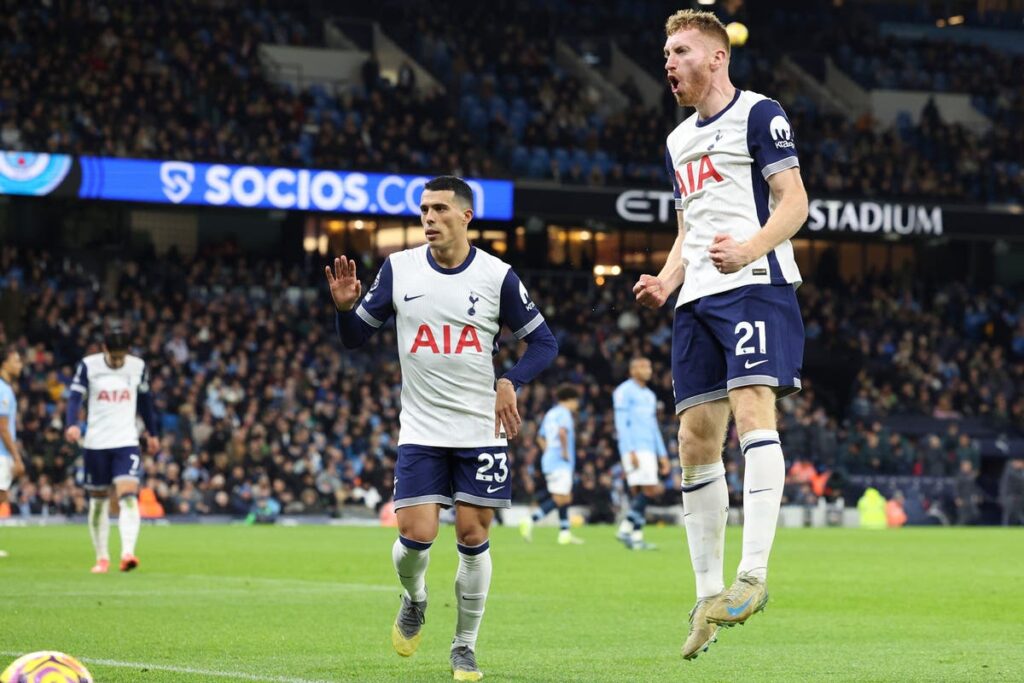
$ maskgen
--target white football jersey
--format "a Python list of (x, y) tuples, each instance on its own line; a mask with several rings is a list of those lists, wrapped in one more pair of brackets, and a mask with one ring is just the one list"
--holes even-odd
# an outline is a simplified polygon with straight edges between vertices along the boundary
[(139, 445), (139, 432), (136, 420), (139, 392), (149, 392), (147, 369), (143, 360), (133, 355), (126, 355), (121, 368), (112, 368), (108, 366), (103, 352), (84, 357), (78, 365), (70, 389), (87, 397), (87, 426), (82, 446), (89, 450), (119, 448)]
[(708, 252), (716, 234), (726, 233), (741, 243), (753, 237), (767, 221), (775, 206), (767, 180), (772, 174), (799, 166), (792, 130), (785, 113), (777, 102), (757, 93), (737, 89), (734, 99), (723, 111), (704, 121), (695, 113), (680, 124), (667, 138), (666, 162), (674, 186), (677, 210), (683, 211), (686, 232), (682, 252), (685, 270), (685, 279), (676, 306), (702, 297), (753, 284), (799, 285), (801, 278), (789, 239), (736, 273), (722, 274), (715, 269)]
[(434, 260), (427, 245), (390, 255), (355, 312), (370, 327), (380, 328), (392, 314), (396, 319), (397, 341), (403, 379), (399, 444), (465, 448), (507, 445), (505, 437), (494, 438), (495, 373), (492, 358), (503, 322), (521, 340), (545, 321), (523, 285), (507, 263), (473, 246), (464, 264), (452, 269), (441, 268)]

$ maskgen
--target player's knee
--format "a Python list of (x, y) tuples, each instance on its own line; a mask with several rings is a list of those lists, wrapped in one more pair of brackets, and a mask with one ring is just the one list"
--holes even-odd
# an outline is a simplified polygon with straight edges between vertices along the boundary
[(712, 435), (693, 429), (690, 425), (682, 424), (678, 433), (678, 440), (681, 458), (684, 464), (695, 462), (703, 462), (721, 454), (721, 445)]
[(126, 481), (118, 481), (115, 485), (116, 492), (119, 497), (130, 495), (137, 495), (138, 493), (139, 485), (137, 481), (128, 480)]
[(737, 432), (742, 435), (749, 431), (760, 429), (769, 429), (773, 430), (777, 428), (774, 390), (767, 386), (750, 386), (733, 390), (730, 395), (733, 412), (736, 422)]
[(464, 546), (477, 546), (488, 540), (488, 529), (482, 525), (474, 525), (463, 528), (457, 528), (456, 533), (458, 543)]
[(421, 543), (432, 543), (437, 535), (437, 528), (427, 523), (416, 521), (399, 524), (399, 532), (401, 536), (409, 540)]

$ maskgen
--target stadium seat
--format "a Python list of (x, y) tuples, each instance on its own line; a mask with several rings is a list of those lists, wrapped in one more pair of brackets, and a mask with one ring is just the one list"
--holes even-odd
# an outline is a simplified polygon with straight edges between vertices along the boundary
[(493, 119), (499, 116), (506, 119), (508, 118), (508, 105), (504, 98), (498, 96), (494, 96), (487, 101), (490, 117)]
[(519, 111), (512, 111), (508, 120), (509, 127), (511, 128), (516, 139), (521, 139), (525, 130), (528, 118), (525, 112)]
[(529, 151), (525, 147), (519, 146), (512, 151), (510, 165), (513, 172), (518, 175), (524, 175), (529, 173), (530, 164), (531, 160)]

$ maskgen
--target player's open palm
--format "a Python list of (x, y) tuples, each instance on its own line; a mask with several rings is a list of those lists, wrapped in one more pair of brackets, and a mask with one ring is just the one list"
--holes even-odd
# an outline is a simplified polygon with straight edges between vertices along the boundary
[(355, 261), (348, 259), (344, 256), (334, 258), (333, 268), (329, 265), (325, 267), (325, 273), (333, 300), (338, 310), (349, 311), (354, 307), (361, 293), (361, 284), (357, 278)]
[(664, 304), (668, 297), (668, 292), (659, 278), (648, 274), (642, 274), (633, 288), (633, 292), (636, 298), (637, 303), (645, 307), (655, 309), (659, 308)]

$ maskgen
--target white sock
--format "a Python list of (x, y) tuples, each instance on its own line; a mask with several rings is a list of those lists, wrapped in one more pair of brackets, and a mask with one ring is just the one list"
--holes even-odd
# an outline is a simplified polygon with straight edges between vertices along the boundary
[(104, 559), (109, 560), (108, 544), (110, 523), (109, 518), (109, 511), (110, 503), (108, 497), (89, 497), (89, 504), (88, 525), (97, 560)]
[(119, 516), (119, 529), (121, 540), (121, 552), (122, 556), (135, 554), (135, 548), (141, 524), (141, 519), (137, 495), (127, 495), (119, 498), (120, 511)]
[(633, 524), (631, 520), (627, 517), (620, 522), (619, 529), (619, 534), (631, 534), (633, 531)]
[(393, 562), (400, 581), (405, 589), (409, 599), (415, 602), (423, 602), (427, 597), (425, 581), (425, 576), (429, 561), (429, 554), (430, 542), (424, 543), (410, 540), (400, 536), (393, 545)]
[(753, 430), (740, 436), (741, 446), (745, 457), (744, 492), (743, 498), (744, 512), (743, 551), (738, 572), (747, 572), (762, 580), (766, 580), (768, 560), (776, 530), (785, 479), (785, 465), (778, 432), (774, 430)]
[(475, 547), (458, 545), (459, 555), (459, 565), (456, 577), (455, 587), (458, 604), (458, 615), (456, 631), (452, 647), (463, 645), (475, 650), (479, 628), (484, 612), (485, 604), (492, 573), (492, 563), (489, 551), (489, 540)]
[(726, 485), (724, 464), (720, 461), (709, 465), (683, 466), (683, 487), (684, 523), (691, 559), (696, 581), (696, 591), (698, 600), (716, 595), (724, 590), (724, 578), (723, 573), (725, 534), (728, 517), (728, 490)]

